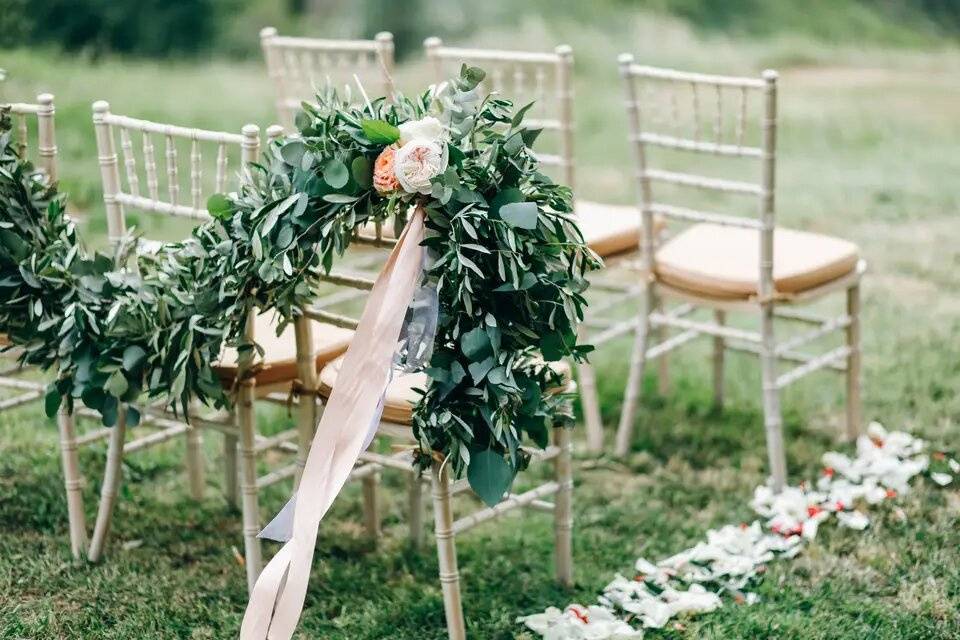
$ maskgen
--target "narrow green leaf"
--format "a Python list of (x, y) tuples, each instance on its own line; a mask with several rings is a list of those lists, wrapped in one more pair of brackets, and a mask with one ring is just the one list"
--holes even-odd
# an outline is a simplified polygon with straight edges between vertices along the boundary
[(400, 130), (395, 126), (383, 120), (365, 119), (361, 121), (361, 127), (365, 136), (375, 144), (380, 144), (389, 145), (399, 140), (400, 136)]
[(359, 198), (355, 196), (351, 196), (343, 194), (328, 194), (323, 196), (323, 200), (327, 202), (339, 204), (343, 204), (352, 203), (358, 200)]

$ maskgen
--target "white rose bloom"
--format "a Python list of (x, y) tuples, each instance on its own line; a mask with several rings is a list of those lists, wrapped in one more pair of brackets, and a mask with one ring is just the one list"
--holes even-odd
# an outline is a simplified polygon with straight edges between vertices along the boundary
[(400, 136), (399, 143), (402, 146), (415, 139), (423, 139), (437, 141), (442, 140), (445, 136), (444, 128), (437, 118), (428, 116), (422, 119), (414, 121), (409, 121), (399, 125)]
[(402, 146), (396, 153), (394, 157), (394, 170), (396, 177), (404, 191), (411, 193), (429, 194), (431, 190), (431, 179), (444, 172), (448, 165), (448, 150), (445, 142), (428, 139), (413, 139)]

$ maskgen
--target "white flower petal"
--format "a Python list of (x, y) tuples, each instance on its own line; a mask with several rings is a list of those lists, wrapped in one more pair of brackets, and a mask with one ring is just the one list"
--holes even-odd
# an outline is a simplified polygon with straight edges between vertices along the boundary
[(944, 473), (937, 472), (933, 472), (930, 476), (933, 481), (940, 486), (945, 486), (951, 483), (953, 478), (951, 475)]
[(837, 512), (838, 523), (842, 526), (856, 530), (865, 530), (869, 524), (869, 518), (861, 512), (857, 511), (850, 511), (848, 512)]

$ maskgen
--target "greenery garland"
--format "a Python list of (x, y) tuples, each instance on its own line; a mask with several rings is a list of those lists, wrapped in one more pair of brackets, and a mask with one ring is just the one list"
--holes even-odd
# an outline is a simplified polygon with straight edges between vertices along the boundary
[(275, 310), (288, 322), (309, 304), (322, 277), (349, 246), (359, 226), (395, 218), (398, 227), (411, 207), (420, 205), (426, 213), (428, 259), (423, 280), (438, 291), (439, 313), (433, 355), (426, 370), (431, 379), (414, 411), (413, 426), (425, 462), (437, 450), (484, 495), (502, 491), (527, 461), (519, 446), (527, 439), (546, 446), (550, 425), (572, 421), (566, 396), (549, 393), (561, 380), (543, 361), (584, 357), (591, 347), (577, 344), (576, 327), (583, 314), (586, 273), (600, 264), (573, 222), (570, 190), (540, 173), (531, 147), (539, 132), (522, 125), (525, 111), (496, 96), (479, 97), (482, 70), (464, 67), (458, 77), (416, 97), (380, 98), (355, 108), (331, 90), (322, 92), (314, 105), (305, 104), (296, 121), (301, 135), (268, 146), (262, 162), (248, 167), (239, 193), (215, 195), (207, 205), (215, 219), (197, 227), (185, 242), (166, 244), (150, 255), (136, 253), (134, 239), (123, 242), (112, 256), (85, 252), (54, 188), (15, 154), (6, 115), (0, 118), (0, 327), (22, 351), (22, 362), (58, 370), (45, 401), (49, 413), (78, 399), (102, 413), (105, 425), (115, 422), (118, 408), (146, 395), (166, 399), (185, 410), (192, 397), (219, 407), (229, 401), (211, 367), (225, 343), (237, 346), (243, 355), (257, 346), (242, 343), (242, 326), (250, 310)]

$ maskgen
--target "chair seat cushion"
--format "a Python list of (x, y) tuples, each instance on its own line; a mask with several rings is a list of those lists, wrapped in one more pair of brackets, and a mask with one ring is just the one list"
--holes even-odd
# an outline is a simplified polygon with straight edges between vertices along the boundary
[(596, 253), (602, 257), (609, 257), (617, 254), (635, 251), (640, 247), (642, 233), (641, 216), (637, 208), (632, 206), (616, 205), (577, 200), (574, 206), (575, 215), (586, 244)]
[[(411, 423), (413, 410), (421, 396), (415, 389), (425, 389), (428, 381), (427, 373), (418, 372), (399, 375), (395, 376), (388, 386), (385, 396), (382, 420), (386, 422), (408, 425)], [(343, 356), (339, 356), (324, 367), (320, 374), (319, 383), (320, 394), (328, 398), (336, 383), (343, 361)], [(570, 386), (571, 372), (570, 365), (563, 361), (548, 363), (552, 368), (563, 376), (564, 387)]]
[[(760, 239), (758, 230), (708, 224), (697, 224), (688, 228), (664, 244), (656, 254), (657, 277), (668, 285), (706, 296), (727, 299), (745, 299), (759, 295), (759, 265)], [(827, 283), (853, 271), (859, 261), (859, 249), (855, 244), (841, 239), (813, 233), (777, 228), (774, 233), (774, 285), (777, 294), (796, 294)]]
[[(259, 314), (255, 320), (254, 335), (256, 341), (264, 350), (264, 355), (256, 360), (261, 367), (255, 376), (256, 384), (263, 385), (291, 381), (297, 378), (297, 357), (294, 327), (292, 323), (287, 325), (280, 336), (276, 335), (277, 320), (273, 319), (274, 313)], [(319, 370), (330, 361), (345, 352), (353, 335), (352, 331), (312, 320), (312, 334), (314, 345), (316, 365)], [(213, 367), (225, 386), (231, 386), (238, 372), (237, 357), (237, 349), (227, 346)]]

